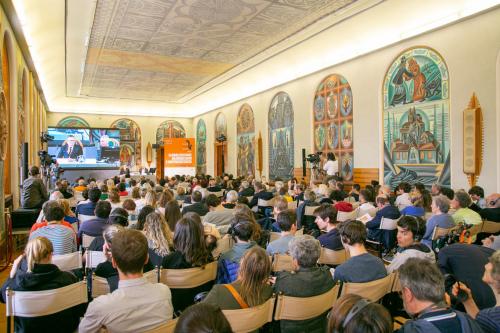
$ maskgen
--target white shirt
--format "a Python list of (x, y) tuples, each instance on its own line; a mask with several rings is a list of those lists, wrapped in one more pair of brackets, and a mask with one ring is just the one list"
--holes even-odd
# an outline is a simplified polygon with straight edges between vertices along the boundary
[(153, 284), (142, 278), (119, 281), (118, 289), (112, 293), (98, 297), (91, 302), (88, 307), (84, 317), (80, 323), (78, 333), (94, 332), (98, 332), (104, 325), (109, 333), (128, 333), (148, 331), (172, 319), (173, 315), (173, 309), (170, 290), (166, 285), (158, 283)]
[(329, 160), (324, 164), (323, 168), (329, 176), (334, 176), (337, 172), (338, 174), (338, 160), (332, 161), (333, 160)]

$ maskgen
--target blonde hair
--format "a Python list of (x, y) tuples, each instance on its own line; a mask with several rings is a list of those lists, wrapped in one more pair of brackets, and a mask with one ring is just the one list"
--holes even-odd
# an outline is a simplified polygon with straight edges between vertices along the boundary
[(111, 189), (115, 188), (115, 184), (113, 180), (114, 179), (108, 179), (106, 182), (107, 188), (108, 186), (108, 191), (113, 190)]
[(410, 194), (410, 200), (413, 205), (414, 206), (419, 207), (423, 207), (424, 201), (423, 202), (423, 197), (421, 193), (417, 191), (412, 191)]
[(163, 216), (158, 213), (154, 212), (147, 215), (143, 231), (148, 241), (149, 246), (160, 256), (165, 256), (169, 253), (173, 243), (173, 236)]
[(148, 190), (148, 191), (145, 196), (145, 205), (150, 205), (148, 206), (156, 207), (156, 193), (152, 190)]
[(117, 188), (115, 187), (109, 191), (108, 198), (111, 203), (118, 203), (120, 202), (120, 198), (119, 193)]
[(27, 263), (27, 272), (32, 272), (34, 265), (39, 263), (43, 260), (48, 258), (53, 252), (53, 246), (50, 240), (44, 237), (38, 237), (31, 239), (27, 244), (24, 252), (26, 257)]
[(64, 211), (65, 216), (75, 216), (75, 215), (71, 210), (69, 202), (67, 199), (58, 199), (57, 201), (63, 209)]
[(264, 250), (258, 246), (254, 246), (246, 252), (241, 261), (238, 274), (238, 279), (241, 283), (240, 294), (249, 306), (257, 306), (262, 295), (262, 292), (265, 286), (271, 271), (271, 263), (269, 258)]

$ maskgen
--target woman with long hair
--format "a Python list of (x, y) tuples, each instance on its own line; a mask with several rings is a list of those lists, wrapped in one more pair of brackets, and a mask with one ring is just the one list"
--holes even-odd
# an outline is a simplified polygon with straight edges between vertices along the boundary
[[(72, 273), (61, 271), (56, 265), (52, 264), (53, 246), (49, 239), (42, 237), (35, 237), (30, 240), (26, 246), (24, 253), (14, 261), (9, 277), (2, 286), (1, 295), (1, 301), (5, 304), (6, 296), (6, 289), (9, 288), (15, 291), (38, 291), (55, 289), (70, 285), (79, 281)], [(85, 309), (80, 306), (77, 306), (51, 315), (30, 318), (22, 317), (15, 317), (15, 332), (72, 332), (77, 329), (80, 317), (84, 315)]]
[(132, 226), (132, 228), (138, 230), (142, 230), (144, 229), (144, 225), (146, 221), (146, 217), (151, 213), (156, 211), (155, 210), (152, 206), (144, 206), (140, 211), (137, 218), (137, 222), (136, 224)]
[(148, 241), (149, 259), (154, 266), (159, 266), (162, 264), (163, 258), (167, 256), (171, 251), (173, 243), (173, 236), (163, 216), (156, 212), (154, 212), (147, 215), (143, 231)]
[(182, 217), (181, 211), (178, 202), (175, 200), (171, 200), (166, 204), (165, 209), (165, 218), (168, 225), (171, 231), (173, 232), (175, 231), (175, 227), (177, 223)]
[(157, 200), (156, 199), (156, 194), (154, 190), (148, 190), (145, 196), (145, 205), (152, 206), (152, 207), (156, 207)]
[(157, 203), (157, 211), (158, 211), (163, 215), (165, 216), (165, 210), (167, 203), (173, 199), (173, 196), (169, 189), (165, 189), (160, 195), (159, 199)]
[(118, 189), (116, 187), (109, 191), (109, 192), (108, 200), (111, 204), (112, 209), (119, 208), (123, 207), (122, 206)]
[(76, 217), (74, 212), (72, 211), (70, 207), (69, 200), (67, 199), (58, 199), (57, 201), (63, 209), (64, 211), (64, 221), (65, 221), (71, 224), (78, 222), (78, 218)]
[[(262, 304), (272, 296), (273, 291), (272, 287), (268, 284), (268, 279), (271, 272), (271, 261), (263, 248), (256, 246), (248, 250), (243, 257), (239, 266), (238, 277), (236, 281), (230, 284), (216, 284), (204, 300), (205, 302), (219, 306), (222, 310), (229, 309), (240, 309), (246, 307), (253, 307)], [(238, 301), (239, 297), (242, 300)]]

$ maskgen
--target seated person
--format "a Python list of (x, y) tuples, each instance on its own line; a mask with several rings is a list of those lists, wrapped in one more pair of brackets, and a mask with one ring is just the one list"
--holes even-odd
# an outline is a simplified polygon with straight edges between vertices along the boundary
[(299, 202), (304, 201), (304, 197), (305, 185), (303, 184), (296, 184), (294, 187), (294, 200)]
[(315, 234), (319, 234), (318, 229), (314, 222), (314, 218), (312, 215), (311, 217), (305, 216), (305, 206), (314, 207), (319, 206), (319, 203), (316, 202), (316, 196), (314, 191), (307, 189), (303, 194), (303, 202), (299, 204), (296, 210), (297, 222), (297, 228), (299, 229), (304, 228), (304, 233), (311, 232)]
[(216, 184), (216, 180), (214, 178), (210, 178), (209, 180), (209, 184), (207, 188), (208, 191), (211, 192), (218, 192), (222, 190), (222, 188), (218, 185)]
[(221, 201), (217, 196), (213, 194), (209, 194), (206, 199), (205, 202), (208, 207), (209, 211), (203, 218), (203, 223), (209, 223), (214, 225), (218, 228), (223, 228), (226, 232), (233, 219), (233, 209), (227, 209), (223, 207)]
[(77, 215), (80, 214), (89, 216), (93, 216), (97, 202), (101, 199), (102, 192), (98, 189), (97, 188), (93, 188), (88, 191), (88, 196), (89, 202), (80, 204), (76, 207), (76, 211)]
[(364, 189), (360, 191), (358, 196), (360, 205), (357, 209), (357, 213), (356, 216), (359, 217), (366, 215), (364, 214), (368, 214), (372, 217), (376, 216), (377, 209), (372, 203), (374, 199), (372, 197), (372, 192), (369, 191)]
[[(474, 301), (474, 299), (470, 289), (462, 283), (454, 285), (453, 292), (453, 296), (457, 297), (459, 289), (463, 290), (467, 294), (467, 299), (463, 303), (468, 314), (480, 325), (484, 332), (491, 333), (496, 332), (500, 332), (500, 308), (498, 303), (493, 307), (480, 310)], [(500, 299), (500, 251), (496, 251), (490, 258), (488, 263), (485, 266), (485, 271), (483, 277), (483, 281), (491, 287), (497, 300)]]
[(361, 189), (360, 185), (358, 184), (353, 184), (351, 191), (349, 192), (349, 196), (353, 197), (356, 202), (360, 201), (359, 200), (359, 196)]
[[(6, 303), (6, 289), (9, 288), (15, 291), (36, 291), (51, 290), (67, 286), (77, 282), (78, 280), (72, 273), (61, 271), (56, 265), (52, 264), (53, 247), (51, 241), (44, 237), (36, 237), (29, 240), (23, 254), (18, 257), (14, 262), (8, 278), (4, 283), (1, 290), (1, 302)], [(85, 310), (84, 305), (79, 305), (51, 315), (30, 318), (26, 317), (14, 317), (14, 332), (74, 332), (78, 326), (79, 320)]]
[(376, 197), (376, 203), (378, 210), (374, 218), (370, 221), (366, 223), (366, 227), (368, 232), (368, 238), (377, 241), (381, 242), (386, 250), (392, 249), (394, 245), (394, 240), (396, 232), (391, 230), (381, 230), (380, 226), (382, 218), (397, 219), (400, 217), (400, 213), (398, 209), (394, 206), (390, 205), (389, 200), (386, 196), (380, 195)]
[(78, 181), (78, 185), (74, 187), (74, 190), (80, 192), (82, 192), (87, 189), (86, 183), (84, 179), (79, 179)]
[(405, 207), (413, 205), (412, 204), (410, 198), (410, 193), (412, 188), (410, 184), (405, 182), (401, 182), (396, 189), (396, 193), (397, 197), (396, 198), (395, 205), (401, 212)]
[(38, 228), (30, 234), (29, 239), (33, 239), (39, 237), (46, 237), (52, 244), (53, 250), (53, 254), (58, 255), (73, 253), (77, 251), (77, 246), (76, 235), (71, 226), (63, 225), (65, 214), (63, 209), (57, 201), (49, 201), (44, 204), (43, 211), (45, 217), (46, 223), (44, 226)]
[(459, 224), (474, 225), (481, 224), (482, 222), (481, 216), (476, 212), (468, 208), (472, 202), (470, 197), (464, 190), (460, 190), (455, 192), (454, 198), (451, 202), (451, 207), (456, 210), (452, 216), (455, 224)]
[(118, 187), (117, 189), (116, 187), (111, 190), (110, 191), (108, 197), (108, 201), (111, 205), (112, 210), (113, 209), (122, 207), (122, 205), (120, 197)]
[(189, 307), (183, 312), (176, 323), (174, 333), (197, 332), (231, 333), (233, 332), (229, 322), (219, 307), (209, 303), (203, 302), (204, 303), (199, 303)]
[(197, 213), (200, 217), (205, 216), (208, 212), (209, 211), (207, 207), (202, 201), (202, 193), (199, 191), (194, 190), (191, 196), (191, 202), (192, 204), (184, 206), (182, 210), (182, 215), (183, 215), (189, 212), (193, 212)]
[(316, 218), (315, 222), (322, 233), (317, 239), (318, 239), (322, 247), (332, 250), (338, 250), (343, 248), (343, 247), (337, 227), (339, 223), (337, 220), (337, 211), (332, 205), (328, 204), (323, 204), (314, 210), (314, 214)]
[(122, 207), (128, 214), (129, 225), (135, 224), (137, 221), (138, 216), (137, 215), (136, 205), (133, 199), (125, 199), (123, 202)]
[(234, 244), (231, 250), (221, 254), (219, 258), (218, 264), (217, 283), (230, 283), (236, 281), (240, 261), (244, 254), (251, 248), (257, 245), (256, 242), (251, 240), (253, 236), (255, 228), (255, 222), (251, 220), (251, 218), (245, 214), (235, 214), (235, 217), (230, 229), (229, 228), (229, 233), (234, 240)]
[(329, 319), (327, 332), (359, 332), (382, 333), (393, 333), (393, 322), (390, 313), (381, 305), (367, 300), (358, 295), (352, 294), (347, 294), (342, 296), (335, 302), (329, 315)]
[(370, 254), (366, 250), (364, 244), (366, 240), (366, 229), (362, 222), (354, 220), (345, 222), (340, 225), (340, 232), (342, 243), (349, 253), (350, 257), (347, 261), (338, 266), (335, 270), (333, 276), (335, 281), (354, 282), (358, 283), (363, 282), (367, 282), (384, 278), (388, 274), (381, 259)]
[(68, 185), (69, 187), (68, 181), (64, 180), (60, 181), (57, 181), (56, 184), (56, 189), (63, 195), (65, 199), (70, 199), (74, 196), (72, 192), (68, 190)]
[(152, 212), (146, 216), (143, 232), (148, 241), (148, 253), (151, 264), (156, 267), (161, 266), (164, 259), (172, 252), (173, 246), (173, 235), (163, 216), (157, 212)]
[(471, 196), (472, 204), (468, 207), (475, 211), (479, 213), (482, 209), (486, 208), (486, 201), (484, 197), (484, 190), (482, 187), (478, 186), (474, 186), (469, 189), (468, 194)]
[(68, 138), (62, 143), (61, 147), (57, 156), (57, 158), (78, 159), (78, 157), (82, 156), (83, 154), (83, 146), (81, 142), (76, 138), (72, 135), (68, 135)]
[[(128, 222), (127, 211), (122, 208), (116, 208), (110, 213), (108, 220), (108, 225), (119, 225), (125, 228), (128, 226)], [(103, 246), (105, 241), (102, 235), (99, 235), (94, 238), (88, 248), (88, 250), (93, 251), (103, 251)], [(105, 228), (109, 227), (106, 224)]]
[(118, 289), (112, 293), (98, 297), (89, 304), (84, 317), (80, 323), (79, 332), (98, 332), (103, 326), (110, 332), (137, 332), (150, 330), (172, 319), (173, 311), (170, 289), (165, 285), (158, 283), (149, 283), (143, 276), (143, 267), (148, 260), (148, 247), (146, 237), (138, 230), (125, 229), (114, 235), (111, 250), (111, 259), (113, 267), (118, 270), (119, 278)]
[[(321, 250), (319, 242), (311, 236), (305, 235), (303, 236), (298, 236), (289, 242), (290, 254), (293, 259), (292, 263), (294, 270), (293, 272), (282, 271), (277, 274), (276, 281), (274, 287), (275, 293), (282, 293), (288, 296), (299, 297), (308, 297), (320, 295), (330, 290), (334, 285), (328, 266), (317, 266), (317, 262), (320, 256)], [(323, 332), (326, 325), (326, 313), (317, 317), (311, 319), (299, 321), (281, 320), (279, 324), (281, 332)]]
[[(34, 232), (36, 230), (40, 228), (44, 227), (48, 225), (48, 223), (45, 216), (44, 209), (48, 210), (50, 206), (51, 206), (53, 201), (57, 202), (62, 208), (62, 206), (59, 202), (59, 200), (65, 200), (63, 199), (58, 199), (56, 200), (50, 200), (45, 202), (40, 213), (36, 223), (32, 225), (30, 232), (30, 234)], [(71, 224), (63, 219), (61, 223), (61, 225), (65, 226), (70, 229), (74, 231), (74, 230)], [(48, 206), (47, 205), (48, 203), (52, 203)]]
[(245, 252), (241, 260), (241, 264), (235, 281), (229, 284), (215, 284), (203, 302), (215, 305), (219, 307), (223, 310), (239, 309), (261, 305), (269, 299), (273, 293), (273, 288), (267, 283), (271, 272), (271, 263), (269, 257), (262, 248), (255, 246)]
[(432, 202), (431, 207), (433, 215), (428, 219), (426, 226), (426, 231), (421, 242), (426, 245), (430, 248), (432, 248), (432, 236), (436, 227), (443, 228), (451, 228), (455, 226), (453, 219), (448, 213), (450, 206), (450, 200), (446, 196), (442, 195), (437, 195), (432, 197)]
[(398, 249), (393, 259), (387, 269), (388, 273), (395, 271), (410, 258), (415, 257), (425, 259), (435, 263), (435, 256), (433, 251), (425, 245), (420, 243), (420, 240), (424, 234), (426, 229), (425, 221), (419, 217), (411, 216), (402, 216), (397, 223), (397, 239)]
[(336, 210), (340, 212), (352, 212), (353, 210), (352, 204), (344, 201), (345, 196), (344, 195), (345, 193), (338, 190), (335, 190), (331, 192), (330, 197)]
[(254, 195), (255, 193), (255, 191), (253, 187), (251, 186), (250, 185), (248, 181), (242, 181), (241, 184), (240, 190), (238, 194), (238, 196), (242, 196), (249, 197)]
[[(435, 264), (425, 259), (415, 258), (410, 258), (399, 269), (399, 279), (402, 290), (402, 296), (404, 307), (407, 314), (416, 319), (407, 320), (397, 333), (414, 332), (439, 332), (443, 333), (452, 332), (457, 333), (464, 332), (482, 332), (477, 323), (472, 320), (468, 315), (448, 308), (444, 302), (445, 296), (445, 285), (443, 276)], [(466, 330), (461, 328), (466, 326)]]
[(119, 191), (118, 193), (120, 197), (128, 196), (129, 193), (127, 192), (126, 188), (126, 184), (124, 182), (120, 182), (117, 187)]
[(176, 190), (175, 200), (180, 201), (185, 201), (185, 200), (187, 196), (185, 187), (179, 186), (178, 186)]
[(258, 205), (258, 201), (259, 199), (264, 200), (270, 200), (274, 197), (273, 193), (269, 192), (266, 190), (266, 186), (262, 183), (258, 181), (256, 181), (254, 186), (255, 192), (249, 204), (251, 208), (257, 205)]
[(235, 190), (230, 190), (226, 195), (225, 202), (222, 203), (223, 207), (227, 209), (234, 209), (238, 200), (239, 195), (238, 194)]
[(59, 204), (63, 209), (65, 215), (64, 217), (64, 221), (70, 224), (73, 224), (78, 222), (78, 218), (75, 215), (71, 209), (68, 199), (58, 199), (57, 201)]
[(411, 205), (406, 207), (401, 210), (401, 215), (405, 216), (406, 215), (422, 217), (425, 216), (425, 211), (423, 207), (423, 198), (422, 194), (417, 191), (412, 191), (410, 194), (410, 199)]
[(495, 306), (496, 302), (495, 296), (489, 285), (482, 280), (484, 273), (485, 267), (488, 263), (490, 257), (494, 252), (494, 250), (483, 246), (456, 243), (440, 249), (438, 256), (438, 266), (443, 274), (452, 274), (456, 280), (465, 284), (471, 290), (475, 302), (480, 309), (489, 308)]
[(78, 238), (81, 239), (82, 235), (85, 234), (89, 236), (96, 237), (102, 234), (102, 232), (108, 224), (108, 220), (111, 210), (111, 206), (110, 202), (106, 201), (99, 201), (96, 206), (94, 214), (96, 217), (95, 219), (91, 219), (86, 221), (81, 224), (78, 233)]
[(484, 219), (489, 221), (500, 222), (500, 194), (498, 193), (494, 193), (487, 197), (487, 204), (486, 208), (482, 209), (480, 213), (480, 216)]
[[(195, 213), (188, 213), (182, 219), (177, 222), (173, 239), (173, 245), (174, 251), (164, 257), (161, 266), (167, 269), (184, 269), (196, 267), (201, 267), (213, 261), (212, 255), (206, 246), (204, 234), (204, 229), (199, 216)], [(182, 311), (186, 308), (194, 303), (194, 298), (198, 293), (210, 290), (213, 285), (212, 281), (197, 287), (188, 289), (172, 289), (172, 296), (174, 311)]]
[(288, 210), (288, 203), (285, 198), (280, 197), (276, 197), (274, 201), (273, 208), (273, 214), (274, 218), (270, 216), (267, 216), (263, 218), (258, 220), (258, 222), (262, 227), (264, 229), (268, 230), (270, 229), (275, 232), (280, 232), (281, 230), (279, 227), (278, 223), (276, 222), (276, 218), (278, 215), (280, 213)]
[(294, 238), (297, 228), (296, 229), (295, 215), (293, 212), (286, 210), (287, 211), (280, 212), (277, 216), (276, 221), (281, 231), (281, 237), (269, 243), (266, 250), (269, 255), (280, 254), (286, 254), (289, 250), (289, 242)]
[(36, 166), (31, 166), (29, 173), (29, 177), (23, 181), (21, 195), (21, 207), (27, 209), (32, 209), (41, 208), (44, 202), (46, 202), (49, 198), (48, 194), (47, 189), (40, 176), (39, 168)]

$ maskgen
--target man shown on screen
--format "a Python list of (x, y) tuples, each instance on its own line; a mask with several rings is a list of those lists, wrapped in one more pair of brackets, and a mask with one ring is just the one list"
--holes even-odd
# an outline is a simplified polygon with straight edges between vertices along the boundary
[(69, 135), (68, 137), (63, 143), (61, 147), (57, 156), (57, 158), (61, 158), (76, 159), (83, 155), (83, 146), (81, 142), (72, 135)]

